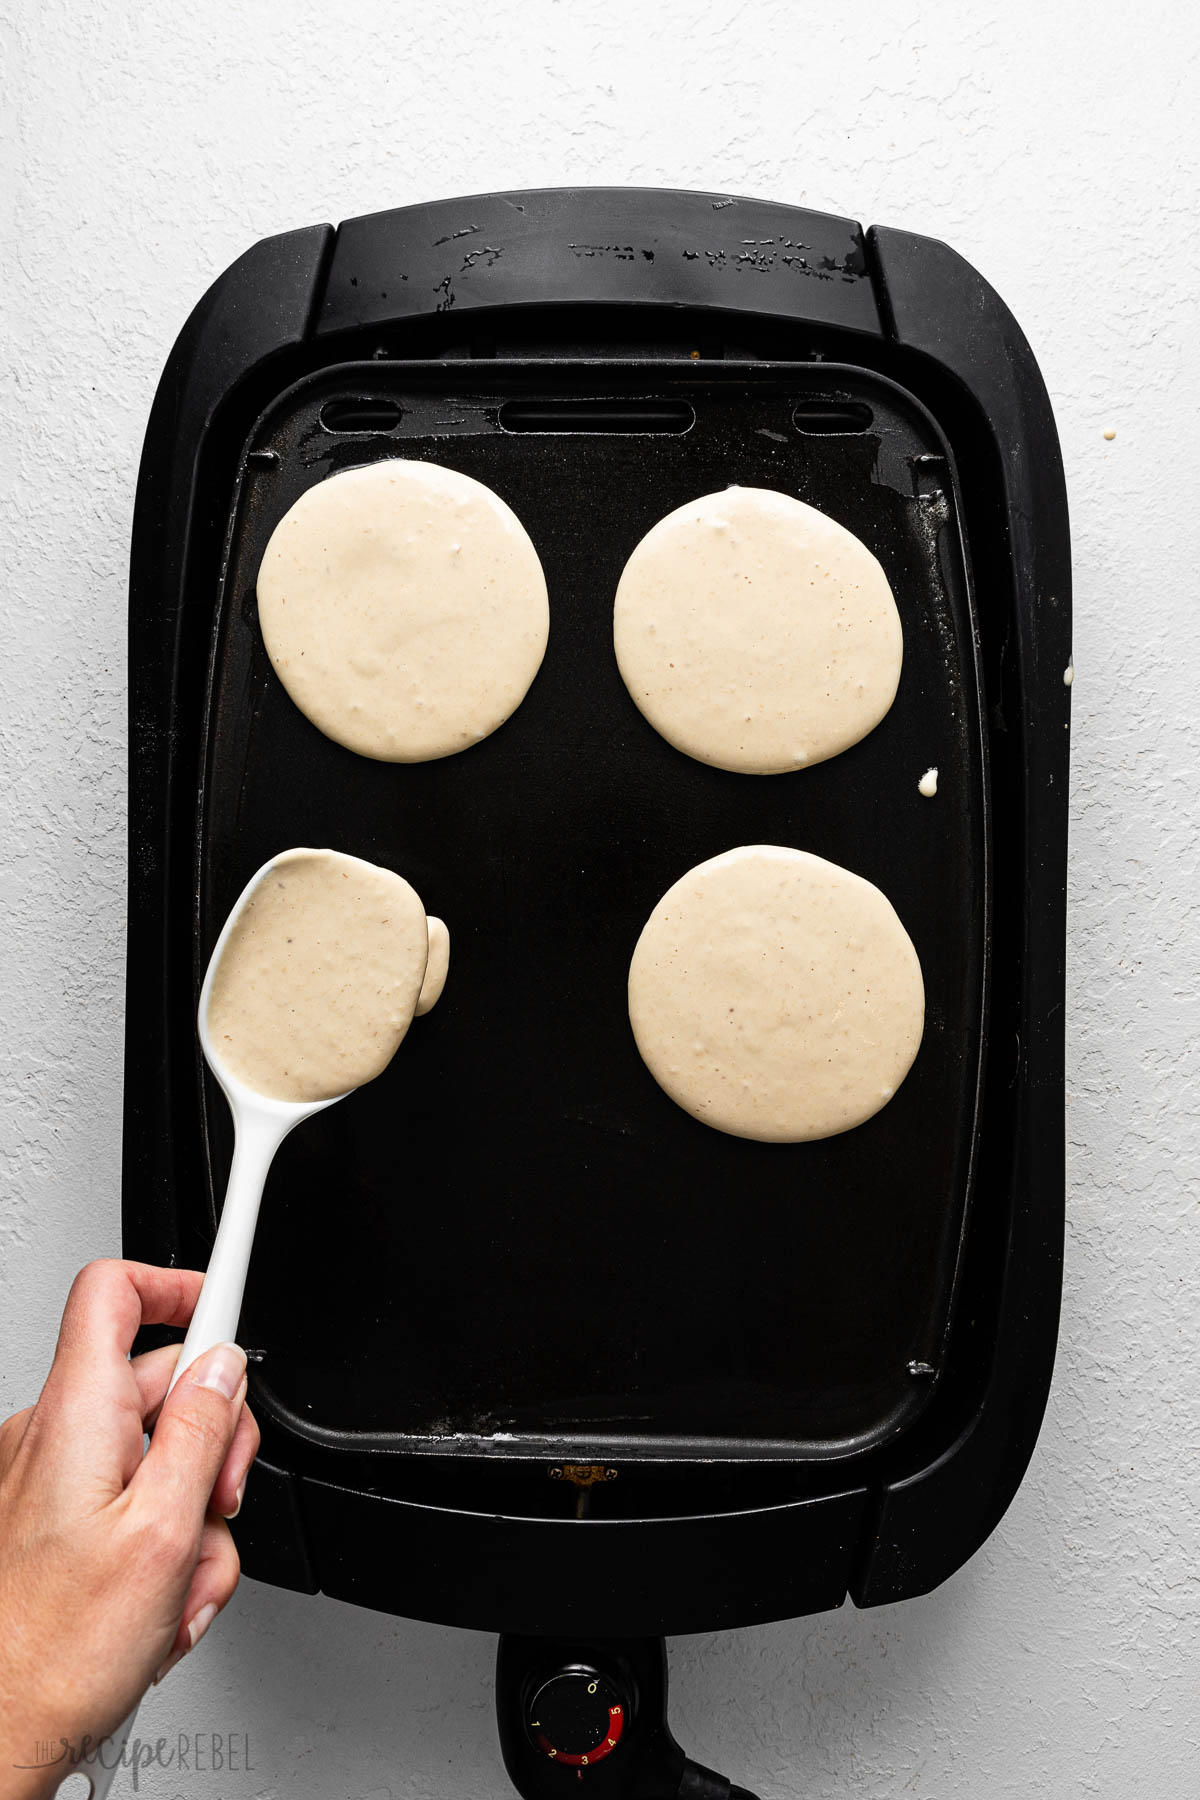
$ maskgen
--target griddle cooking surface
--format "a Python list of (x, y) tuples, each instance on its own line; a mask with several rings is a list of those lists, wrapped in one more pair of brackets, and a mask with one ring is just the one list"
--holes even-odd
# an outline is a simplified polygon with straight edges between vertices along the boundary
[[(289, 845), (328, 845), (399, 869), (451, 928), (451, 975), (436, 1011), (418, 1022), (381, 1080), (308, 1123), (283, 1145), (268, 1186), (242, 1325), (270, 1399), (304, 1433), (358, 1444), (450, 1448), (501, 1432), (586, 1453), (827, 1456), (858, 1450), (909, 1423), (932, 1392), (964, 1220), (985, 1013), (985, 791), (971, 608), (946, 447), (926, 414), (900, 389), (868, 372), (829, 366), (641, 365), (636, 368), (352, 364), (299, 383), (260, 420), (239, 490), (214, 649), (202, 809), (196, 985), (229, 906), (257, 865)], [(765, 1146), (717, 1134), (674, 1107), (641, 1064), (629, 1029), (624, 988), (633, 944), (658, 897), (695, 862), (754, 841), (792, 845), (832, 859), (876, 882), (894, 903), (919, 952), (928, 996), (925, 1042), (897, 1098), (862, 1128), (815, 1145)], [(272, 672), (257, 627), (254, 580), (270, 531), (303, 490), (342, 467), (395, 455), (432, 459), (485, 481), (517, 511), (544, 561), (552, 616), (547, 658), (524, 704), (491, 739), (459, 756), (415, 767), (371, 763), (327, 740), (295, 709)], [(756, 779), (707, 768), (668, 747), (628, 699), (611, 650), (612, 599), (625, 558), (656, 519), (692, 498), (734, 482), (789, 491), (840, 520), (876, 553), (890, 578), (905, 627), (905, 661), (898, 697), (884, 723), (848, 753), (797, 774)], [(581, 400), (621, 407), (662, 400), (661, 432), (506, 430), (503, 404)], [(385, 433), (331, 433), (320, 420), (328, 401), (395, 403), (400, 422)], [(794, 412), (832, 400), (870, 409), (866, 430), (797, 429)], [(211, 1084), (206, 1091), (213, 1190), (222, 1192), (231, 1144), (226, 1107)], [(916, 786), (928, 764), (940, 768), (938, 798), (923, 800)]]

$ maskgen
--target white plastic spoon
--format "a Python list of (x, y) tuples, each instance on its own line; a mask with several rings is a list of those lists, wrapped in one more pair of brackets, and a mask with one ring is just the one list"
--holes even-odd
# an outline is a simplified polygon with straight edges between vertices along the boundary
[(274, 859), (258, 870), (241, 894), (216, 943), (206, 971), (198, 1009), (198, 1033), (205, 1059), (227, 1099), (235, 1126), (234, 1152), (218, 1228), (204, 1281), (170, 1384), (171, 1389), (194, 1360), (216, 1344), (235, 1340), (262, 1193), (273, 1158), (284, 1138), (301, 1122), (346, 1097), (346, 1093), (316, 1101), (296, 1102), (269, 1097), (254, 1091), (225, 1068), (209, 1033), (208, 1010), (214, 975), (230, 935), (251, 896), (275, 866)]
[[(208, 1011), (214, 976), (227, 943), (246, 904), (279, 859), (273, 859), (262, 866), (245, 887), (221, 931), (208, 964), (198, 1007), (198, 1032), (205, 1059), (227, 1098), (234, 1122), (234, 1153), (219, 1224), (203, 1285), (167, 1393), (193, 1361), (216, 1344), (235, 1340), (263, 1188), (274, 1156), (284, 1138), (301, 1122), (348, 1096), (344, 1093), (315, 1101), (295, 1102), (272, 1098), (250, 1088), (224, 1066), (209, 1034)], [(136, 1707), (103, 1747), (103, 1763), (90, 1772), (91, 1800), (107, 1800), (136, 1716)], [(431, 920), (442, 938), (446, 934), (439, 921)]]

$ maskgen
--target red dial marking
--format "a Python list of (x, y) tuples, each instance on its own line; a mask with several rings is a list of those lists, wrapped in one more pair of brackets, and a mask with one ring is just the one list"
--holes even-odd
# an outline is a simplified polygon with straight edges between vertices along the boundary
[(593, 1747), (583, 1753), (569, 1753), (555, 1749), (544, 1732), (540, 1732), (536, 1741), (539, 1748), (558, 1763), (581, 1769), (592, 1766), (611, 1753), (615, 1749), (624, 1729), (624, 1714), (621, 1706), (615, 1705), (609, 1708), (609, 1725), (605, 1736)]

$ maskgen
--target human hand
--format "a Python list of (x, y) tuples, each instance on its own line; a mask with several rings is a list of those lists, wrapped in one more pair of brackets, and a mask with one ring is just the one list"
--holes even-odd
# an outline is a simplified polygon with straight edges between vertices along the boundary
[[(52, 1368), (37, 1404), (0, 1424), (0, 1787), (15, 1800), (41, 1800), (69, 1773), (69, 1764), (23, 1772), (42, 1743), (77, 1745), (112, 1733), (150, 1685), (192, 1648), (236, 1588), (240, 1562), (226, 1520), (235, 1515), (259, 1442), (259, 1429), (246, 1405), (246, 1355), (235, 1345), (216, 1346), (192, 1363), (165, 1400), (180, 1347), (173, 1345), (128, 1359), (140, 1324), (187, 1325), (203, 1282), (199, 1273), (113, 1260), (90, 1263), (76, 1278), (66, 1304)], [(143, 1459), (143, 1434), (154, 1423), (154, 1436)]]

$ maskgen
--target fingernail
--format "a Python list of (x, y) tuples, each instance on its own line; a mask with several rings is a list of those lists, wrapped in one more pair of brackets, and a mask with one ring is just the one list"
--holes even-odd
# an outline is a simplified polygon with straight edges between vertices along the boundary
[(207, 1630), (219, 1610), (215, 1604), (209, 1603), (198, 1610), (186, 1627), (188, 1642), (185, 1646), (175, 1649), (162, 1664), (154, 1678), (153, 1685), (157, 1687), (190, 1650), (194, 1649)]
[(235, 1343), (221, 1343), (202, 1354), (195, 1365), (194, 1378), (197, 1386), (217, 1391), (230, 1401), (234, 1399), (244, 1379), (247, 1363), (245, 1352)]
[(247, 1477), (244, 1477), (235, 1494), (235, 1505), (231, 1511), (223, 1515), (227, 1520), (231, 1521), (237, 1518), (241, 1510), (243, 1501)]
[(211, 1602), (200, 1608), (186, 1627), (189, 1640), (188, 1650), (194, 1649), (207, 1630), (218, 1611), (217, 1606)]
[(178, 1663), (186, 1653), (187, 1646), (173, 1651), (160, 1667), (154, 1678), (153, 1685), (158, 1686)]

